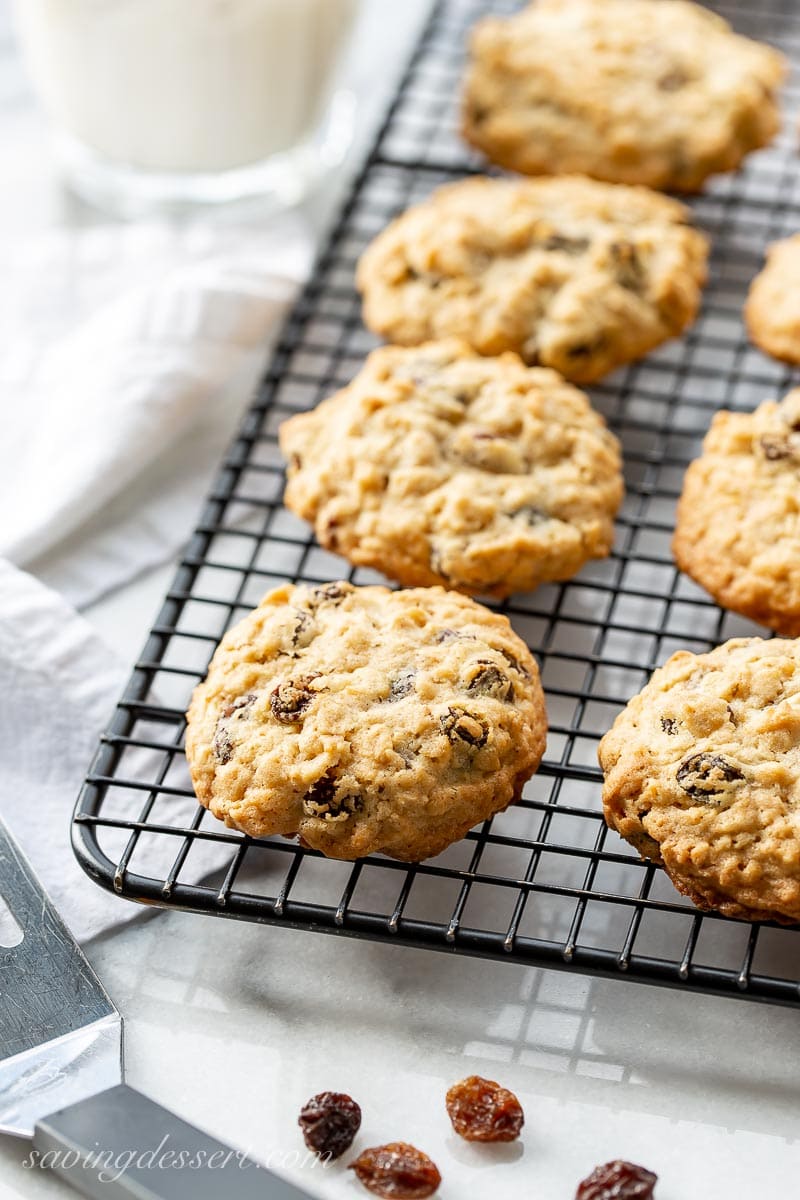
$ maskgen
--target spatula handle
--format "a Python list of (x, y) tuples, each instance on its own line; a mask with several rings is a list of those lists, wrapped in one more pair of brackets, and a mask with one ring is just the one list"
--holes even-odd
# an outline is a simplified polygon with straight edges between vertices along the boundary
[(98, 1200), (218, 1200), (309, 1200), (309, 1195), (271, 1173), (251, 1159), (182, 1120), (141, 1093), (123, 1084), (53, 1114), (37, 1124), (33, 1142), (41, 1164), (53, 1168), (82, 1194)]

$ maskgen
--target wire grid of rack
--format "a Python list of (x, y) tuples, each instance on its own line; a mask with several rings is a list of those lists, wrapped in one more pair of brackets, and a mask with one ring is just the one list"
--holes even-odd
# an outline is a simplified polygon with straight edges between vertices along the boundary
[[(280, 581), (379, 580), (317, 547), (307, 527), (281, 507), (283, 478), (275, 431), (286, 415), (312, 406), (352, 377), (375, 341), (362, 327), (352, 272), (361, 249), (393, 216), (443, 182), (485, 168), (457, 136), (457, 96), (466, 30), (485, 10), (513, 11), (514, 0), (441, 0), (434, 8), (389, 114), (310, 281), (287, 321), (264, 381), (215, 482), (200, 521), (77, 803), (74, 845), (81, 864), (98, 883), (130, 899), (206, 913), (790, 1005), (800, 1005), (798, 931), (702, 915), (675, 892), (666, 876), (606, 829), (600, 810), (596, 741), (654, 668), (679, 647), (702, 651), (730, 636), (761, 631), (717, 607), (673, 566), (668, 544), (682, 475), (717, 407), (745, 409), (788, 388), (789, 372), (749, 347), (741, 323), (741, 304), (769, 240), (800, 228), (800, 174), (795, 146), (797, 93), (786, 88), (786, 133), (738, 174), (717, 180), (692, 203), (696, 220), (714, 241), (711, 276), (701, 316), (687, 336), (607, 379), (591, 395), (624, 445), (628, 490), (613, 554), (571, 580), (498, 605), (538, 656), (548, 701), (550, 733), (545, 760), (519, 802), (431, 861), (409, 866), (378, 856), (352, 864), (333, 862), (286, 839), (250, 840), (218, 823), (194, 801), (182, 748), (185, 706), (222, 633)], [(740, 31), (770, 40), (795, 59), (800, 58), (800, 13), (790, 0), (757, 5), (714, 4)]]

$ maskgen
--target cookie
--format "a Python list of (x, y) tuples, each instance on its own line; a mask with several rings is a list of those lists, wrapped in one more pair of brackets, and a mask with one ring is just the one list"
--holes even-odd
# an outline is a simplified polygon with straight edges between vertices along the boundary
[(582, 173), (606, 181), (688, 192), (699, 190), (709, 175), (735, 169), (749, 152), (769, 144), (781, 125), (776, 92), (788, 70), (784, 58), (773, 48), (737, 35), (722, 18), (697, 5), (678, 0), (539, 0), (509, 18), (488, 17), (473, 29), (463, 103), (463, 131), (467, 140), (498, 164), (524, 174)]
[(252, 836), (299, 835), (304, 843), (333, 858), (352, 859), (380, 851), (400, 860), (417, 861), (437, 854), (475, 825), (514, 802), (541, 759), (547, 734), (544, 701), (535, 660), (505, 618), (456, 593), (437, 588), (394, 592), (382, 587), (356, 587), (340, 581), (318, 587), (286, 585), (271, 591), (254, 611), (225, 635), (211, 663), (206, 680), (196, 688), (187, 717), (186, 752), (198, 800), (220, 819)]
[(745, 320), (752, 340), (764, 352), (786, 362), (800, 365), (800, 233), (792, 237), (775, 243), (768, 249), (766, 266), (756, 277), (751, 285), (745, 308)]
[(443, 336), (461, 336), (485, 356), (514, 350), (528, 363), (550, 366), (571, 380), (589, 382), (679, 334), (696, 316), (706, 275), (707, 243), (701, 234), (688, 226), (689, 212), (675, 200), (641, 189), (599, 183), (579, 177), (517, 181), (477, 177), (445, 186), (390, 224), (363, 253), (357, 272), (367, 326), (391, 342), (412, 345)]
[(678, 565), (722, 605), (786, 635), (800, 637), (800, 389), (794, 389), (780, 403), (766, 402), (751, 413), (720, 412), (715, 416), (701, 455), (687, 470), (678, 509), (673, 551)]
[(606, 821), (647, 858), (662, 863), (677, 889), (702, 908), (715, 909), (731, 917), (800, 922), (800, 641), (734, 639), (706, 654), (677, 653), (654, 675), (640, 694), (633, 698), (600, 743), (599, 758), (605, 777), (603, 800)]
[(320, 544), (357, 564), (372, 567), (407, 586), (441, 584), (470, 593), (502, 596), (573, 576), (588, 559), (607, 556), (613, 542), (613, 521), (623, 495), (619, 445), (583, 394), (550, 369), (526, 367), (515, 354), (481, 358), (465, 343), (453, 338), (412, 348), (386, 347), (373, 352), (351, 384), (312, 411), (294, 416), (280, 427), (280, 445), (289, 463), (285, 505), (314, 526)]

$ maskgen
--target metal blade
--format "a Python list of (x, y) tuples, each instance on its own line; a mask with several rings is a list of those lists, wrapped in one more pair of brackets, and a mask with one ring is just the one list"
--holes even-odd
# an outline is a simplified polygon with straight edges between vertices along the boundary
[(0, 1063), (0, 1132), (32, 1138), (37, 1121), (57, 1111), (121, 1083), (123, 1074), (122, 1055), (122, 1019), (118, 1015), (104, 1019)]
[(22, 935), (17, 945), (0, 947), (0, 1130), (31, 1136), (37, 1117), (122, 1080), (122, 1022), (117, 1011), (5, 826), (0, 820), (0, 897), (7, 905)]

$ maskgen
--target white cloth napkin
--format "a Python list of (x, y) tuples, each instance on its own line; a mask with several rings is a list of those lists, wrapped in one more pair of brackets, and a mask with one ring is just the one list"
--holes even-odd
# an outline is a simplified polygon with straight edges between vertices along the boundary
[[(0, 811), (64, 919), (79, 940), (85, 940), (141, 912), (138, 907), (102, 891), (83, 874), (70, 847), (70, 813), (101, 733), (121, 692), (126, 670), (88, 625), (58, 595), (28, 575), (0, 559), (0, 735), (2, 742), (0, 781)], [(192, 851), (192, 881), (224, 862), (226, 851), (207, 843)], [(171, 842), (148, 856), (151, 869), (156, 872), (168, 868), (176, 849)], [(170, 818), (176, 822), (192, 818), (195, 802), (176, 797)]]
[(217, 226), (116, 226), (62, 230), (3, 250), (5, 276), (0, 309), (0, 554), (34, 573), (81, 607), (147, 567), (170, 558), (189, 534), (210, 477), (252, 391), (267, 352), (268, 340), (308, 267), (311, 242), (298, 219), (287, 216), (264, 230)]
[[(5, 279), (0, 296), (0, 809), (75, 935), (84, 940), (142, 911), (101, 891), (83, 875), (70, 850), (70, 814), (77, 792), (124, 682), (125, 669), (70, 604), (84, 605), (155, 563), (170, 559), (189, 535), (211, 477), (255, 385), (273, 333), (309, 264), (310, 240), (298, 219), (287, 216), (265, 230), (218, 227), (120, 226), (73, 228), (2, 248)], [(192, 852), (192, 874), (198, 878), (221, 863), (220, 849), (206, 843)], [(194, 811), (194, 801), (177, 800), (172, 818), (180, 822)], [(152, 872), (167, 867), (175, 848), (171, 843), (161, 848), (166, 862), (149, 861)]]

